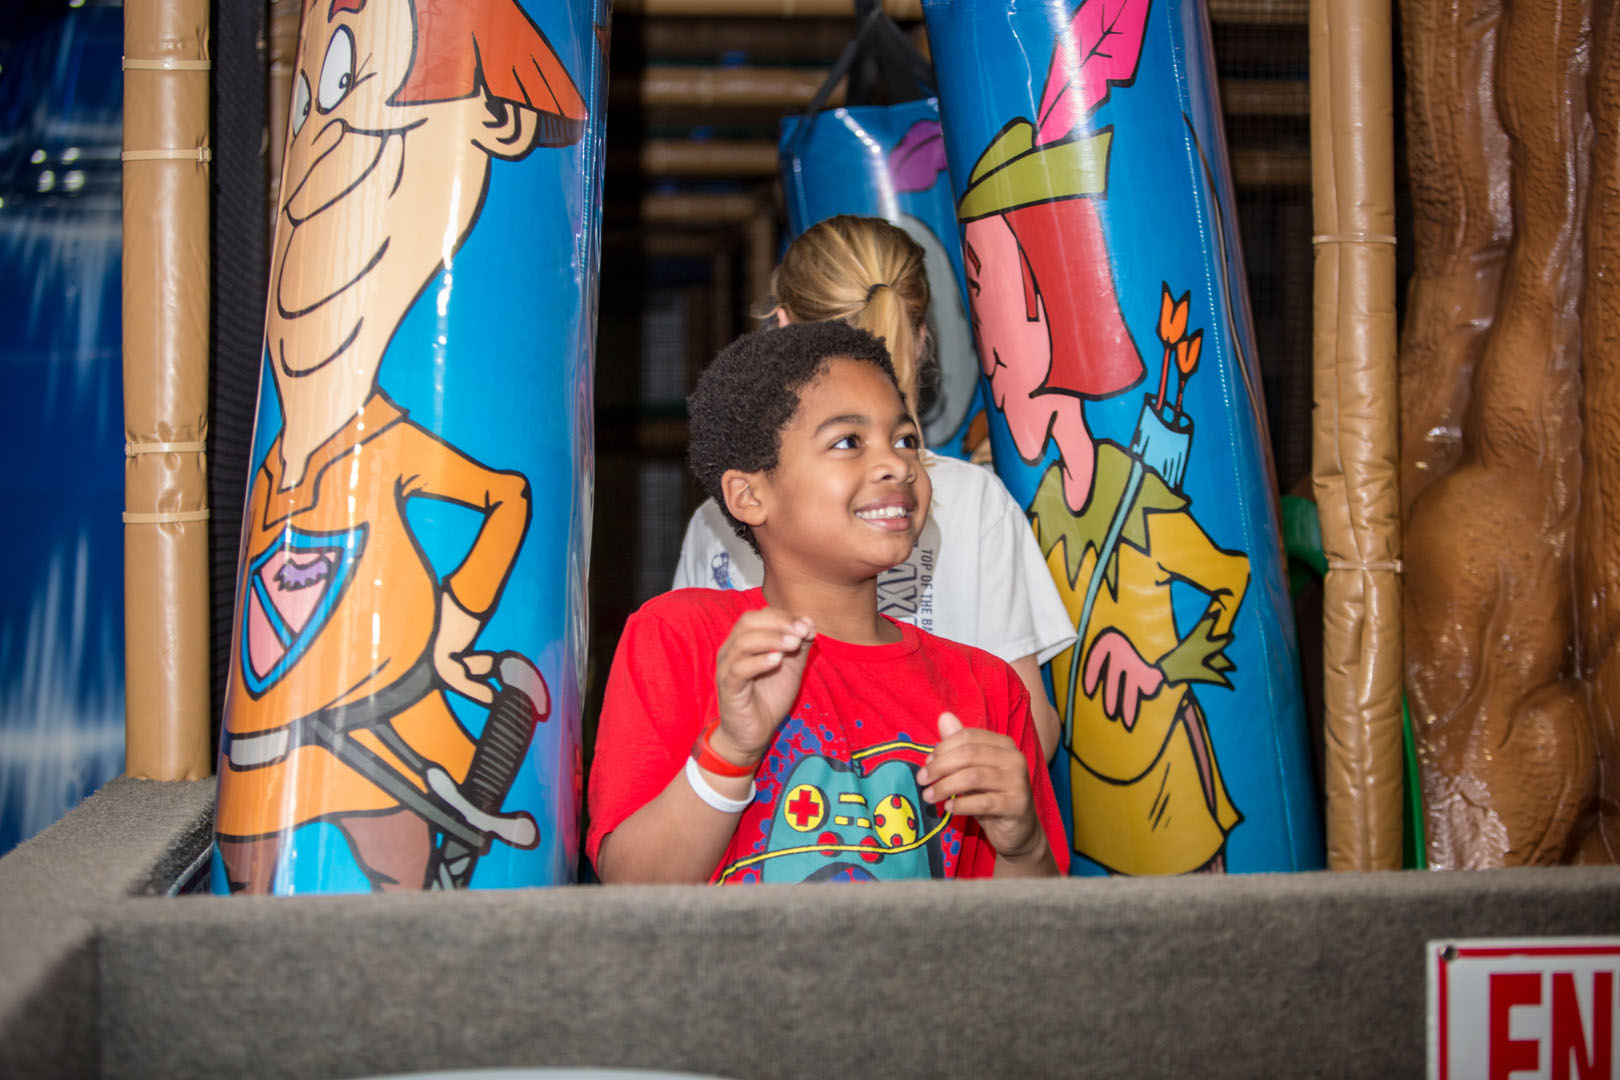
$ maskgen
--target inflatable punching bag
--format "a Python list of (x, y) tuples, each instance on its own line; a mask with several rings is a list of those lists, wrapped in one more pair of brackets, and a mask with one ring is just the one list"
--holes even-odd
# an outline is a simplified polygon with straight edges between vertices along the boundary
[[(927, 448), (936, 453), (964, 459), (971, 454), (970, 423), (983, 409), (969, 323), (961, 257), (938, 108), (928, 63), (881, 8), (874, 5), (861, 19), (856, 36), (835, 65), (816, 100), (805, 113), (782, 120), (779, 143), (780, 171), (791, 239), (823, 220), (841, 214), (882, 218), (903, 229), (923, 249), (931, 296), (926, 320), (940, 368), (938, 383), (923, 397), (921, 417)], [(872, 97), (859, 76), (867, 65), (877, 65), (888, 82), (921, 97), (885, 105), (860, 103)], [(848, 105), (821, 113), (816, 109), (849, 70)]]
[(591, 389), (598, 259), (607, 5), (595, 0), (431, 4), (423, 0), (336, 0), (308, 7), (302, 24), (270, 274), (266, 337), (219, 762), (214, 891), (305, 892), (513, 886), (570, 881), (575, 873), (580, 775), (579, 717), (591, 500)]
[(1297, 648), (1280, 549), (1276, 502), (1204, 6), (1197, 0), (1068, 0), (1013, 5), (1004, 0), (925, 0), (979, 354), (992, 402), (990, 430), (997, 469), (1027, 513), (1080, 636), (1049, 668), (1064, 733), (1053, 780), (1067, 813), (1077, 873), (1165, 874), (1198, 871), (1271, 871), (1321, 867), (1322, 841), (1308, 754)]

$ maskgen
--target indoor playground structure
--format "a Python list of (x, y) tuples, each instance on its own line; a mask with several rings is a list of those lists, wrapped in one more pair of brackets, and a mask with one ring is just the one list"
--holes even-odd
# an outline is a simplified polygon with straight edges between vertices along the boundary
[[(0, 1076), (383, 1076), (442, 1071), (733, 1077), (1003, 1075), (1614, 1075), (1620, 1013), (1620, 451), (1620, 43), (1620, 5), (1579, 0), (1161, 0), (26, 0), (0, 31), (0, 260), (7, 296), (11, 544), (0, 615)], [(1062, 727), (1050, 768), (1073, 864), (1065, 880), (708, 889), (598, 885), (579, 843), (601, 689), (624, 618), (668, 585), (684, 522), (701, 497), (685, 469), (686, 395), (717, 348), (761, 321), (770, 270), (791, 238), (839, 213), (886, 218), (918, 243), (932, 284), (920, 424), (930, 451), (992, 468), (1026, 518), (1076, 636), (1042, 671)]]

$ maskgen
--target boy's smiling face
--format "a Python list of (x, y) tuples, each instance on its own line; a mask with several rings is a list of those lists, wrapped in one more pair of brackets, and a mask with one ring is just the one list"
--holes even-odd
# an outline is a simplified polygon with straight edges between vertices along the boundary
[[(770, 574), (842, 582), (864, 581), (905, 560), (921, 532), (930, 504), (931, 484), (920, 460), (920, 435), (892, 381), (872, 363), (834, 357), (819, 376), (799, 390), (799, 409), (782, 431), (778, 466), (765, 473), (727, 474), (746, 479), (750, 504), (732, 510), (752, 525)], [(730, 502), (734, 485), (725, 484)]]

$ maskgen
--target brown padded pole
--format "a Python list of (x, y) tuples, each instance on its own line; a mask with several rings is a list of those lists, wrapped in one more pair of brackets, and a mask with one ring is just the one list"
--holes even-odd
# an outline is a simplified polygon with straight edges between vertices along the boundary
[[(648, 138), (635, 147), (627, 147), (610, 153), (609, 167), (620, 170), (637, 170), (651, 176), (688, 177), (738, 177), (763, 179), (776, 176), (779, 166), (777, 143), (767, 140), (695, 140)], [(1233, 182), (1238, 188), (1303, 187), (1310, 183), (1311, 161), (1307, 152), (1265, 148), (1239, 148), (1229, 155)]]
[(126, 770), (131, 776), (164, 780), (197, 779), (210, 774), (208, 550), (205, 456), (209, 330), (209, 0), (125, 0), (125, 27), (122, 297), (126, 459), (125, 548)]
[(1315, 241), (1314, 425), (1313, 476), (1329, 570), (1324, 584), (1324, 673), (1328, 863), (1332, 869), (1398, 869), (1402, 858), (1401, 602), (1399, 505), (1397, 477), (1398, 397), (1395, 349), (1392, 75), (1392, 45), (1389, 0), (1312, 0), (1310, 8), (1311, 127)]
[(610, 220), (626, 220), (629, 216), (638, 217), (647, 224), (699, 226), (721, 224), (739, 225), (751, 221), (760, 211), (761, 197), (744, 194), (722, 193), (689, 193), (685, 194), (653, 194), (644, 196), (636, 208), (613, 207), (614, 215)]
[[(647, 106), (710, 107), (736, 107), (778, 110), (803, 108), (812, 101), (828, 73), (826, 69), (763, 66), (718, 68), (669, 65), (649, 65), (622, 78), (615, 78), (610, 85), (610, 105), (634, 102)], [(826, 100), (826, 107), (831, 108), (843, 104), (844, 83), (840, 83)]]
[[(770, 110), (796, 110), (810, 104), (828, 73), (824, 68), (760, 66), (718, 67), (654, 64), (615, 79), (610, 86), (610, 104), (634, 103), (650, 107), (707, 108), (719, 107)], [(1226, 78), (1219, 81), (1222, 114), (1226, 116), (1308, 116), (1309, 107), (1308, 85), (1304, 80)], [(826, 99), (825, 108), (843, 105), (845, 84), (841, 82)], [(273, 28), (271, 58), (273, 103), (276, 95), (277, 63)], [(290, 86), (290, 55), (285, 63), (284, 81)], [(278, 0), (272, 6), (272, 20), (276, 19), (275, 8), (288, 0)], [(276, 111), (272, 109), (272, 137), (275, 133)]]
[(646, 139), (638, 147), (634, 167), (626, 155), (610, 154), (610, 165), (617, 168), (632, 167), (652, 176), (732, 176), (758, 178), (775, 177), (778, 167), (778, 153), (776, 143), (766, 140), (712, 140)]
[(745, 283), (750, 309), (754, 309), (765, 300), (769, 289), (769, 279), (776, 260), (778, 231), (775, 201), (761, 201), (746, 228)]

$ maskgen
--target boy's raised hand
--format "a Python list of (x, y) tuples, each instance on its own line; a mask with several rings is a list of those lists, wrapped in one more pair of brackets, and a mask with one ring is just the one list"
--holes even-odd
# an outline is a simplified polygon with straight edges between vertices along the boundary
[(776, 729), (797, 698), (815, 627), (808, 618), (794, 618), (779, 609), (768, 607), (743, 613), (717, 653), (716, 682), (720, 726), (711, 738), (711, 744), (721, 756), (738, 765), (755, 764), (763, 757)]
[(953, 713), (943, 712), (938, 719), (940, 739), (917, 774), (918, 782), (927, 785), (920, 796), (931, 803), (944, 802), (951, 813), (973, 816), (1000, 857), (1010, 863), (1052, 861), (1045, 836), (1037, 817), (1029, 777), (1029, 763), (1019, 746), (1009, 735), (966, 726)]

